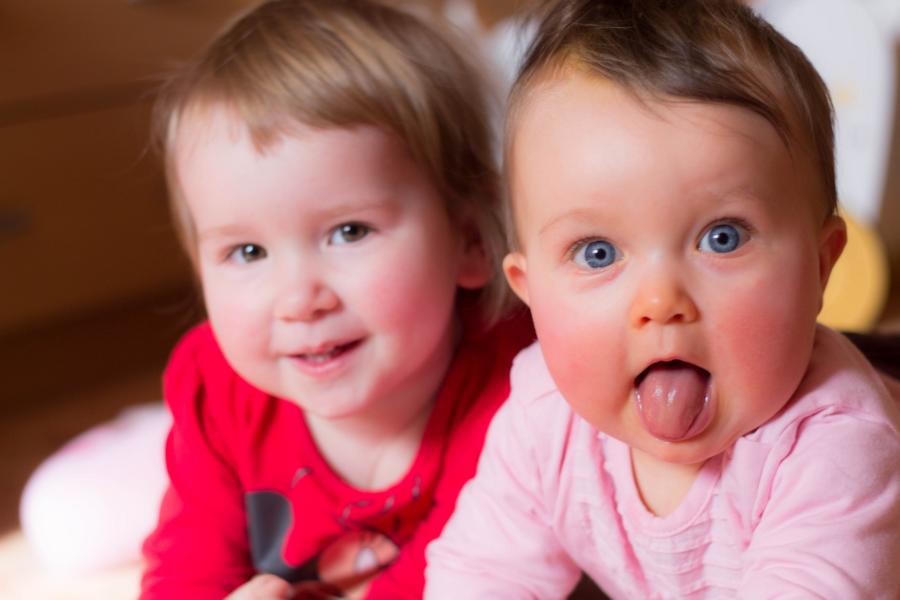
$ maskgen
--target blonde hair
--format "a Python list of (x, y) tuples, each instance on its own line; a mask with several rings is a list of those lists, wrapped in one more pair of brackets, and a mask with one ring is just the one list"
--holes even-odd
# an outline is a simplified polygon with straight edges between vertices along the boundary
[(156, 132), (165, 156), (173, 214), (184, 248), (194, 258), (194, 227), (180, 195), (173, 167), (174, 142), (180, 119), (190, 111), (223, 105), (238, 114), (259, 149), (289, 133), (296, 123), (331, 129), (371, 124), (399, 137), (429, 176), (443, 198), (450, 218), (471, 238), (467, 242), (481, 243), (495, 276), (486, 287), (475, 292), (484, 322), (491, 323), (510, 305), (510, 296), (498, 268), (506, 249), (501, 214), (499, 179), (495, 166), (487, 89), (479, 74), (447, 34), (411, 14), (372, 0), (269, 0), (246, 14), (225, 30), (199, 57), (171, 76), (162, 89), (156, 107)]
[(835, 212), (837, 200), (834, 164), (833, 107), (825, 84), (802, 52), (738, 0), (560, 0), (544, 6), (539, 28), (512, 89), (507, 117), (506, 156), (512, 143), (516, 114), (543, 73), (573, 63), (634, 93), (638, 99), (685, 99), (734, 105), (753, 111), (769, 121), (790, 149), (797, 140), (819, 173), (827, 214)]

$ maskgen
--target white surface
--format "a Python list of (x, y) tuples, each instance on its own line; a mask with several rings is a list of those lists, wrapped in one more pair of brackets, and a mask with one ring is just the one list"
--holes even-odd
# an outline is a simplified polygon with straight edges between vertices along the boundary
[(164, 461), (164, 442), (172, 420), (161, 402), (131, 407), (113, 420), (94, 427), (75, 438), (41, 464), (28, 481), (21, 500), (20, 518), (23, 531), (34, 555), (49, 572), (60, 574), (84, 574), (140, 561), (140, 545), (155, 525), (159, 506), (168, 481)]
[(132, 600), (138, 596), (142, 566), (137, 563), (93, 574), (74, 576), (49, 572), (39, 561), (21, 533), (17, 530), (0, 538), (0, 597), (4, 600)]
[[(886, 27), (889, 23), (878, 20), (872, 10), (879, 0), (769, 0), (756, 3), (755, 7), (775, 28), (801, 48), (822, 76), (831, 93), (836, 113), (836, 160), (839, 201), (859, 221), (870, 226), (876, 222), (880, 214), (892, 130), (895, 86), (895, 73), (893, 40)], [(900, 18), (900, 0), (894, 0), (880, 7), (879, 18)]]
[(861, 0), (861, 3), (869, 9), (883, 29), (893, 36), (896, 40), (900, 41), (900, 0)]

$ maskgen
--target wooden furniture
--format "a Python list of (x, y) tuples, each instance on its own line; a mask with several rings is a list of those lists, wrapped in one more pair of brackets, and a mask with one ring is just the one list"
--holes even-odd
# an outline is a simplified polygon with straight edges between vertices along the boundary
[(52, 0), (6, 0), (0, 10), (0, 73), (5, 74), (0, 94), (0, 259), (2, 270), (0, 302), (0, 336), (92, 313), (188, 285), (189, 268), (178, 249), (168, 221), (165, 191), (158, 162), (148, 146), (149, 112), (155, 82), (164, 71), (198, 50), (231, 15), (253, 3), (249, 0), (200, 0), (158, 1), (92, 0), (88, 2), (60, 2)]

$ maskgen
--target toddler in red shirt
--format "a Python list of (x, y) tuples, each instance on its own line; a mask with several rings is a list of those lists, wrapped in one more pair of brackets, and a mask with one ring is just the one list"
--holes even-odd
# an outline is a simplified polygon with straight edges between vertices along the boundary
[(175, 220), (200, 280), (208, 321), (187, 334), (175, 350), (165, 374), (164, 395), (174, 419), (165, 450), (170, 481), (156, 530), (146, 541), (142, 598), (292, 597), (296, 594), (381, 598), (419, 597), (423, 588), (424, 546), (440, 533), (463, 483), (472, 476), (489, 419), (507, 395), (510, 360), (533, 337), (528, 318), (500, 320), (507, 302), (496, 268), (504, 246), (485, 95), (478, 76), (445, 36), (416, 17), (375, 2), (327, 0), (278, 0), (264, 3), (231, 26), (197, 60), (170, 79), (158, 107)]

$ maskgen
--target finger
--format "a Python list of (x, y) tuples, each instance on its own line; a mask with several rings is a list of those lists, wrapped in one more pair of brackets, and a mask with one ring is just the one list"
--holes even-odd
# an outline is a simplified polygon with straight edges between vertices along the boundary
[(274, 575), (268, 574), (257, 575), (254, 579), (258, 583), (259, 589), (259, 595), (256, 597), (260, 600), (290, 600), (293, 596), (293, 588), (290, 583)]
[(284, 580), (276, 576), (269, 574), (262, 574), (256, 576), (252, 579), (244, 584), (228, 596), (227, 600), (290, 600), (293, 596), (293, 590), (291, 585)]

